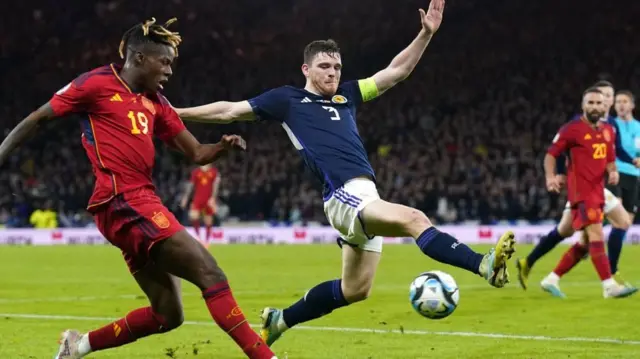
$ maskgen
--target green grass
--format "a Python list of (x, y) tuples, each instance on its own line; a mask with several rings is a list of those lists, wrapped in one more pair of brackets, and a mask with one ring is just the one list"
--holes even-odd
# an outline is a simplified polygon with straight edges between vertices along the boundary
[[(361, 328), (382, 330), (378, 333), (304, 329), (288, 331), (273, 348), (281, 358), (374, 358), (379, 359), (442, 358), (640, 358), (640, 345), (629, 343), (599, 343), (594, 339), (601, 338), (640, 341), (640, 297), (617, 300), (604, 300), (598, 280), (590, 262), (583, 263), (563, 280), (567, 300), (552, 299), (540, 290), (537, 283), (550, 270), (566, 247), (558, 248), (537, 265), (532, 276), (529, 292), (522, 291), (516, 282), (513, 263), (510, 268), (514, 283), (500, 290), (489, 287), (480, 277), (428, 260), (413, 246), (391, 246), (386, 246), (371, 298), (365, 302), (336, 311), (329, 316), (307, 324), (312, 327)], [(55, 352), (58, 334), (67, 327), (85, 331), (107, 324), (106, 318), (122, 317), (130, 310), (148, 304), (128, 272), (118, 250), (108, 247), (0, 247), (0, 313), (14, 313), (78, 317), (74, 318), (22, 318), (6, 315), (0, 316), (0, 359), (52, 358)], [(212, 251), (228, 274), (237, 299), (251, 321), (257, 323), (260, 309), (265, 305), (286, 306), (299, 298), (309, 288), (319, 282), (339, 276), (340, 254), (336, 246), (236, 246), (213, 246)], [(212, 322), (197, 290), (189, 284), (183, 284), (186, 320), (194, 322), (169, 333), (144, 339), (124, 347), (93, 354), (89, 358), (168, 358), (170, 353), (174, 358), (243, 358), (242, 353)], [(408, 302), (408, 285), (415, 275), (428, 269), (441, 269), (452, 274), (460, 286), (461, 294), (460, 306), (451, 317), (439, 321), (426, 320), (413, 312)], [(640, 277), (640, 247), (630, 246), (625, 248), (621, 265), (627, 278), (634, 280)], [(580, 337), (594, 340), (541, 340), (464, 336), (458, 332), (485, 333), (562, 338)], [(518, 254), (525, 254), (531, 247), (521, 246)], [(431, 332), (431, 334), (409, 334), (410, 330)], [(403, 334), (389, 330), (404, 330)]]

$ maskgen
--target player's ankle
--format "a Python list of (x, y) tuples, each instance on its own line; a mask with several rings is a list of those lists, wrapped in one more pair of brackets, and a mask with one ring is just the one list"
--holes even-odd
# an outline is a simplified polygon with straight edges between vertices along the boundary
[(603, 288), (606, 289), (612, 288), (617, 286), (618, 284), (613, 277), (611, 277), (602, 281)]
[(78, 353), (83, 357), (87, 355), (92, 352), (92, 349), (90, 344), (89, 337), (88, 333), (84, 333), (81, 337), (78, 343)]
[(284, 320), (284, 316), (282, 315), (281, 314), (278, 321), (276, 324), (277, 328), (279, 332), (283, 332), (289, 329), (289, 327)]
[(546, 278), (547, 281), (557, 284), (559, 281), (561, 277), (557, 274), (555, 272), (550, 272)]

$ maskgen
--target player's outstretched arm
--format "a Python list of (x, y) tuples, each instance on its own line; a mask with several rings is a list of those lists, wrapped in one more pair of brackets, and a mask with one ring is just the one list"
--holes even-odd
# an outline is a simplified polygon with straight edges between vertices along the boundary
[(424, 52), (432, 37), (439, 28), (442, 22), (445, 0), (432, 0), (426, 13), (423, 9), (419, 9), (422, 25), (422, 29), (414, 40), (392, 60), (388, 67), (378, 72), (372, 77), (375, 82), (379, 94), (381, 94), (395, 85), (408, 77), (414, 69)]
[(41, 121), (56, 117), (49, 103), (48, 102), (33, 112), (20, 122), (9, 134), (0, 145), (0, 166), (4, 163), (14, 149), (20, 146), (29, 136), (33, 134), (41, 122)]
[(201, 165), (212, 163), (229, 151), (234, 149), (241, 150), (246, 150), (246, 142), (242, 137), (235, 135), (224, 135), (219, 143), (211, 144), (201, 144), (188, 130), (184, 130), (177, 135), (173, 140), (173, 144), (183, 153), (196, 164)]
[(255, 116), (252, 108), (248, 101), (231, 102), (223, 101), (219, 101), (210, 104), (188, 108), (176, 108), (175, 110), (180, 117), (185, 121), (209, 123), (228, 123), (236, 121), (248, 121), (255, 120)]

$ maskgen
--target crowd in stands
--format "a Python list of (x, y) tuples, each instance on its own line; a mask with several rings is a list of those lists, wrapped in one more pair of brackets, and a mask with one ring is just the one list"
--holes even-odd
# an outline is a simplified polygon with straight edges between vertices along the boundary
[[(363, 105), (358, 114), (358, 127), (376, 174), (380, 194), (385, 199), (418, 207), (439, 223), (470, 221), (493, 222), (524, 220), (534, 223), (557, 218), (567, 198), (546, 192), (541, 160), (554, 134), (571, 115), (579, 111), (582, 90), (598, 79), (611, 80), (618, 88), (640, 93), (639, 48), (636, 43), (640, 25), (633, 15), (640, 10), (640, 3), (629, 0), (605, 3), (597, 1), (509, 0), (485, 1), (460, 0), (448, 2), (444, 22), (412, 76), (377, 100)], [(300, 70), (303, 46), (315, 39), (333, 38), (341, 45), (344, 67), (343, 80), (368, 77), (385, 66), (421, 29), (417, 9), (428, 6), (428, 0), (388, 1), (239, 0), (213, 3), (193, 0), (150, 2), (75, 0), (63, 7), (51, 1), (36, 0), (26, 3), (12, 2), (5, 5), (0, 26), (0, 125), (5, 135), (24, 117), (80, 73), (110, 62), (119, 62), (117, 51), (121, 34), (132, 25), (154, 15), (161, 22), (177, 16), (177, 27), (184, 39), (172, 78), (164, 93), (175, 106), (197, 105), (217, 100), (242, 100), (281, 85), (305, 86)], [(189, 124), (188, 128), (202, 141), (216, 142), (223, 133), (239, 133), (248, 141), (247, 153), (232, 154), (216, 163), (222, 176), (220, 201), (226, 215), (243, 220), (267, 220), (275, 222), (310, 221), (324, 222), (320, 184), (303, 170), (303, 164), (280, 126), (272, 123), (217, 125)], [(49, 122), (0, 169), (0, 224), (13, 227), (32, 226), (32, 211), (49, 209), (57, 212), (59, 226), (91, 226), (91, 219), (84, 209), (93, 188), (93, 175), (80, 143), (80, 127), (77, 119), (72, 117)], [(158, 143), (155, 177), (156, 188), (168, 207), (182, 217), (180, 197), (192, 166), (178, 154)]]

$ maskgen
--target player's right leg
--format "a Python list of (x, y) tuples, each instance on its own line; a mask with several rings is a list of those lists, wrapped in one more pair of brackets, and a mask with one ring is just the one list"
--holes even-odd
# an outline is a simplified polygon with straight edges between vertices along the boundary
[(572, 236), (575, 232), (571, 225), (571, 212), (569, 203), (567, 203), (560, 221), (556, 227), (545, 236), (543, 236), (526, 258), (520, 258), (516, 261), (516, 265), (518, 273), (518, 279), (522, 288), (526, 290), (528, 286), (528, 278), (531, 270), (536, 262), (559, 244), (564, 239)]
[(233, 339), (249, 358), (256, 359), (270, 359), (275, 357), (273, 353), (250, 326), (232, 294), (226, 276), (213, 257), (209, 252), (184, 230), (182, 230), (151, 247), (151, 255), (158, 267), (174, 275), (184, 279), (196, 285), (202, 292), (203, 297), (211, 315), (215, 322)]
[(92, 352), (121, 346), (150, 335), (164, 333), (176, 328), (182, 324), (183, 318), (179, 279), (159, 270), (154, 264), (149, 263), (133, 275), (135, 279), (150, 301), (150, 306), (137, 309), (130, 312), (124, 317), (101, 328), (89, 332), (85, 334), (81, 334), (73, 330), (67, 330), (62, 335), (59, 351), (55, 359), (70, 359), (81, 358)]
[(433, 226), (425, 214), (418, 210), (402, 205), (392, 203), (381, 200), (377, 200), (366, 207), (360, 214), (365, 232), (371, 235), (387, 237), (411, 237), (415, 239), (416, 243), (424, 254), (437, 261), (470, 271), (483, 277), (494, 287), (503, 287), (508, 281), (508, 273), (506, 264), (515, 250), (515, 240), (512, 232), (505, 233), (498, 241), (494, 249), (484, 255), (476, 252), (447, 233), (441, 232)]

